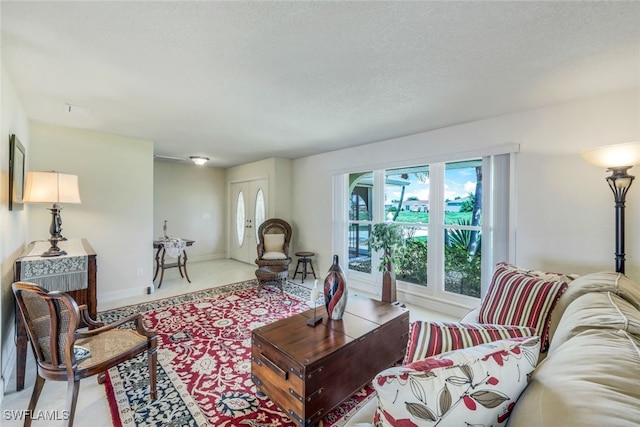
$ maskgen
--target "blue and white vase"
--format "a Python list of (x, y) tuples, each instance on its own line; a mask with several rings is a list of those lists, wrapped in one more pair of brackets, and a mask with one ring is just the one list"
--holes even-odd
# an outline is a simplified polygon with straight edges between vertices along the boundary
[(345, 310), (347, 302), (348, 291), (346, 285), (346, 277), (338, 261), (338, 255), (333, 255), (333, 263), (329, 270), (329, 273), (325, 279), (324, 284), (324, 292), (325, 304), (329, 318), (333, 320), (341, 320)]

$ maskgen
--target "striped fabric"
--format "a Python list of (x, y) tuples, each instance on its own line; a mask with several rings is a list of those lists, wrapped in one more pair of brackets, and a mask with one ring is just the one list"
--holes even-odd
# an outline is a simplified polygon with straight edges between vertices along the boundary
[(411, 323), (407, 350), (403, 364), (407, 364), (446, 352), (460, 349), (509, 338), (534, 336), (535, 331), (532, 327), (510, 326), (490, 324), (472, 324), (441, 322), (415, 321)]
[(549, 273), (535, 274), (538, 272), (523, 270), (505, 263), (499, 263), (496, 267), (489, 289), (480, 306), (478, 317), (480, 323), (489, 323), (493, 324), (527, 326), (535, 329), (535, 334), (542, 338), (542, 351), (546, 351), (548, 347), (548, 331), (551, 312), (559, 298), (566, 289), (570, 278), (566, 276)]

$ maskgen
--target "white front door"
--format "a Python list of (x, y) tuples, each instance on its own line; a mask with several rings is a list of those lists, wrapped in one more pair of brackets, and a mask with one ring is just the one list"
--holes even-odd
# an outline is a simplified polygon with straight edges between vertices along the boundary
[(236, 183), (231, 184), (232, 218), (231, 258), (244, 262), (253, 264), (257, 255), (256, 247), (258, 242), (257, 235), (257, 230), (259, 226), (266, 218), (266, 206), (268, 191), (268, 179), (259, 179), (255, 180)]

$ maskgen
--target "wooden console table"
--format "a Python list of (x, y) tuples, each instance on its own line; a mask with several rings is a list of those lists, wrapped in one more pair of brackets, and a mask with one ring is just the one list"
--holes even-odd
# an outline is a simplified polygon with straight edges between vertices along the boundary
[(274, 402), (300, 427), (314, 426), (331, 410), (370, 382), (376, 374), (404, 357), (409, 331), (409, 311), (390, 304), (350, 295), (343, 320), (328, 320), (324, 309), (322, 323), (314, 327), (306, 325), (315, 311), (310, 310), (252, 330), (252, 379), (258, 390), (264, 393)]
[[(23, 254), (15, 260), (14, 273), (14, 281), (33, 281), (51, 291), (56, 290), (63, 290), (67, 293), (80, 305), (86, 304), (90, 315), (95, 320), (97, 312), (96, 278), (97, 274), (96, 253), (86, 239), (71, 239), (57, 243), (60, 248), (67, 251), (68, 255), (44, 258), (38, 256), (39, 251), (33, 251), (43, 242), (34, 242), (30, 243)], [(52, 276), (40, 277), (36, 280), (29, 280), (25, 272), (25, 261), (41, 259), (51, 263), (65, 262), (74, 257), (86, 257), (86, 281), (80, 289), (72, 290), (59, 289), (55, 277), (65, 276), (65, 272)], [(18, 306), (15, 303), (15, 319), (17, 340), (17, 364), (16, 383), (18, 391), (24, 389), (27, 347), (27, 335), (23, 319)], [(85, 254), (74, 253), (70, 248), (81, 247)], [(47, 241), (45, 250), (50, 246)]]
[(192, 246), (195, 240), (186, 239), (182, 239), (185, 243), (185, 248), (174, 263), (165, 263), (165, 259), (166, 251), (164, 245), (164, 241), (160, 240), (153, 240), (153, 246), (156, 250), (155, 259), (156, 264), (155, 268), (155, 272), (152, 280), (155, 281), (159, 272), (162, 271), (158, 285), (159, 289), (163, 280), (165, 269), (177, 267), (181, 277), (186, 277), (187, 281), (191, 283), (190, 279), (188, 275), (186, 266), (188, 257), (187, 259), (186, 247)]

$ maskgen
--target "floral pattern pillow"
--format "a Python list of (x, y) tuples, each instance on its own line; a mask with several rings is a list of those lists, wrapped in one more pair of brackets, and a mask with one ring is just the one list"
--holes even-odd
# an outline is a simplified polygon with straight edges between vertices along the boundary
[(377, 427), (413, 427), (435, 425), (442, 426), (469, 426), (473, 425), (504, 426), (518, 398), (528, 383), (529, 374), (535, 369), (540, 349), (540, 338), (536, 336), (502, 340), (441, 354), (405, 365), (387, 369), (378, 374), (373, 381), (373, 386), (377, 393), (378, 405), (374, 422)]

